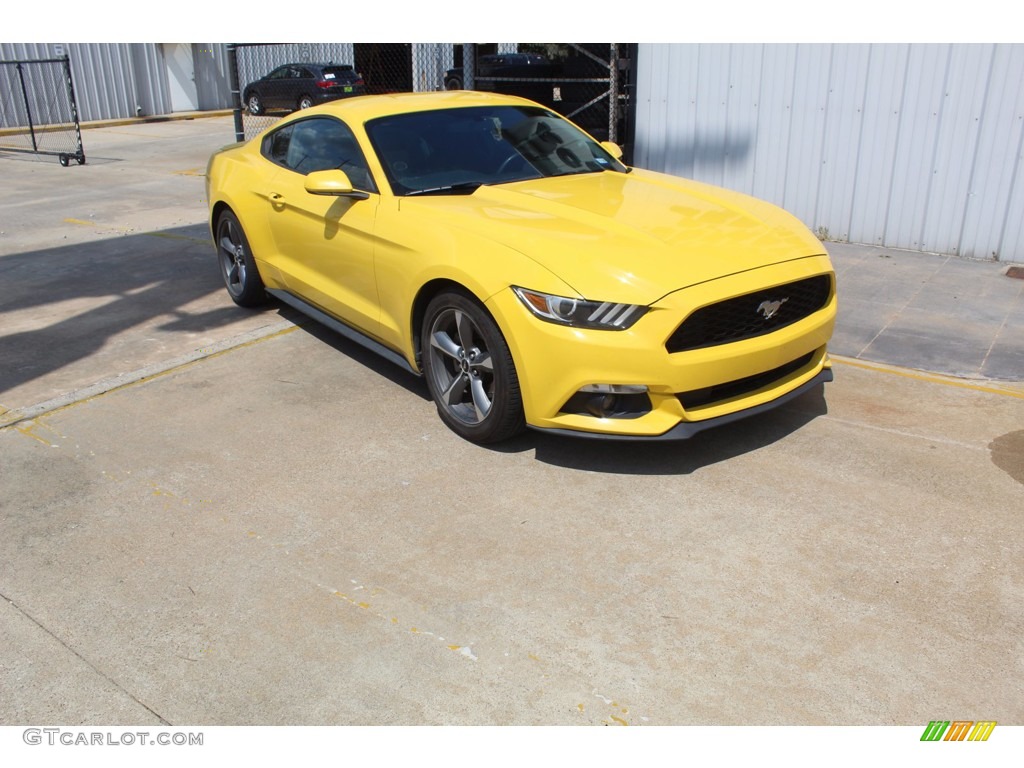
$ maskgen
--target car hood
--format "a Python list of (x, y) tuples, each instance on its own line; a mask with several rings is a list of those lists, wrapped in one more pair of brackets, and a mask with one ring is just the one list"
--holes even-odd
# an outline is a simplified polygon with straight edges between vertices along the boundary
[(800, 221), (778, 207), (738, 193), (671, 176), (637, 169), (628, 174), (611, 172), (540, 179), (479, 188), (473, 195), (412, 198), (430, 208), (431, 220), (471, 231), (520, 252), (541, 264), (587, 299), (649, 304), (675, 290), (770, 264), (826, 253), (821, 244)]

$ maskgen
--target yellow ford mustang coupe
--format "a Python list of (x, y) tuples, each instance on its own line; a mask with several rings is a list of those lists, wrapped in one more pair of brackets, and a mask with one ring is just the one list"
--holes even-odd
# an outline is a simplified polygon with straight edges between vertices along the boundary
[(795, 218), (776, 207), (734, 192), (622, 165), (619, 147), (596, 141), (564, 118), (530, 101), (496, 94), (447, 92), (351, 98), (295, 113), (250, 141), (214, 154), (207, 173), (211, 228), (227, 290), (236, 304), (254, 307), (273, 295), (424, 378), (443, 421), (461, 437), (483, 444), (508, 438), (528, 427), (565, 434), (631, 439), (673, 439), (772, 408), (833, 377), (826, 349), (837, 314), (833, 270), (821, 243)]

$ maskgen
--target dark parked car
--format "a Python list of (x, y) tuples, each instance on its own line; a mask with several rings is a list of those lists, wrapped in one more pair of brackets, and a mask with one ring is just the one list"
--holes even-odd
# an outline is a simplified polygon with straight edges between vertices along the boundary
[(303, 64), (286, 64), (275, 69), (268, 75), (247, 85), (242, 96), (244, 104), (252, 115), (259, 115), (271, 110), (294, 111), (341, 98), (366, 94), (363, 77), (350, 65), (301, 63)]
[[(556, 76), (559, 67), (543, 55), (526, 53), (485, 54), (478, 58), (474, 86), (475, 90), (483, 90), (516, 95), (525, 95), (515, 88), (516, 84), (498, 81), (494, 83), (487, 78), (540, 78)], [(464, 67), (458, 67), (446, 71), (444, 81), (446, 90), (461, 90), (464, 86)]]

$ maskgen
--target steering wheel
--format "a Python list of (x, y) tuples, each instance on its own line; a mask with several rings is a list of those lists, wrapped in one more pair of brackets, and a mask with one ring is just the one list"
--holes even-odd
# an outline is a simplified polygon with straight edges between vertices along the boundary
[(523, 156), (515, 151), (504, 159), (496, 171), (496, 175), (500, 176), (507, 171), (510, 166), (516, 161), (519, 161), (524, 164), (528, 164)]

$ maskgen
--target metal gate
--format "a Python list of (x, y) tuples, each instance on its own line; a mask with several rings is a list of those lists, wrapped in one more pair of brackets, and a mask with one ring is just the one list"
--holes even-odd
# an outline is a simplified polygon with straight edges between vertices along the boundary
[[(337, 43), (333, 44), (237, 44), (228, 46), (229, 70), (235, 114), (235, 139), (240, 141), (253, 136), (273, 124), (280, 116), (301, 107), (310, 89), (327, 88), (333, 84), (322, 78), (324, 64), (333, 67), (331, 79), (345, 78), (352, 88), (336, 97), (392, 92), (470, 89), (518, 95), (539, 102), (574, 121), (597, 138), (622, 144), (628, 159), (632, 141), (631, 96), (635, 45), (618, 43), (466, 44)], [(277, 97), (271, 110), (258, 100), (249, 108), (252, 94), (270, 93)], [(281, 73), (281, 67), (294, 67), (294, 71)]]
[(0, 61), (0, 151), (21, 152), (57, 156), (61, 165), (67, 167), (74, 158), (79, 165), (86, 163), (69, 59), (65, 57), (53, 59), (14, 61)]
[(618, 142), (627, 142), (632, 45), (617, 43), (565, 43), (509, 45), (463, 45), (462, 65), (445, 73), (445, 89), (450, 90), (462, 88), (521, 96), (542, 104), (574, 121), (597, 139)]

